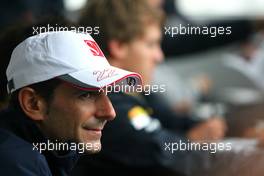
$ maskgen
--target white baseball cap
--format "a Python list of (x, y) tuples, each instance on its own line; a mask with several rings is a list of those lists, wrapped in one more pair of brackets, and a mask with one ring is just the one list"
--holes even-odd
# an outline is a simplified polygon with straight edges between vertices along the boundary
[(71, 31), (62, 31), (58, 32), (48, 32), (33, 36), (28, 38), (18, 45), (12, 52), (11, 59), (6, 72), (8, 83), (8, 92), (11, 93), (20, 88), (36, 83), (48, 80), (54, 78), (58, 78), (72, 84), (77, 87), (86, 90), (96, 90), (112, 84), (137, 85), (142, 84), (141, 76), (139, 74), (114, 67), (110, 65), (99, 47), (92, 37), (88, 34), (78, 33)]

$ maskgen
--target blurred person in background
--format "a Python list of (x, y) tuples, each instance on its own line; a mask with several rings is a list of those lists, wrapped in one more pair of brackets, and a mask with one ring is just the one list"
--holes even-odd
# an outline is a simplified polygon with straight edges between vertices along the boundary
[[(189, 55), (215, 48), (225, 46), (229, 44), (236, 43), (246, 40), (255, 32), (263, 29), (263, 20), (230, 19), (224, 20), (206, 21), (208, 22), (197, 21), (190, 19), (180, 12), (177, 6), (177, 0), (148, 0), (148, 2), (151, 6), (156, 8), (163, 9), (166, 13), (168, 17), (167, 21), (165, 26), (169, 27), (179, 27), (179, 25), (193, 27), (222, 27), (224, 28), (231, 27), (231, 35), (217, 35), (216, 37), (212, 37), (209, 35), (179, 35), (172, 37), (169, 35), (164, 35), (162, 43), (162, 48), (164, 52), (166, 57), (175, 59), (180, 57), (173, 57), (176, 56)], [(165, 29), (163, 29), (163, 33), (165, 34)]]
[[(159, 109), (152, 109), (146, 101), (145, 92), (137, 92), (130, 94), (121, 93), (109, 95), (117, 114), (117, 119), (104, 129), (105, 135), (102, 139), (104, 147), (99, 155), (81, 158), (72, 175), (85, 175), (93, 169), (98, 174), (114, 172), (114, 174), (121, 173), (128, 175), (139, 174), (164, 175), (169, 174), (189, 174), (197, 170), (204, 168), (209, 158), (207, 152), (184, 151), (184, 152), (177, 151), (172, 155), (164, 151), (164, 142), (175, 141), (188, 141), (209, 142), (216, 141), (223, 138), (225, 133), (226, 127), (223, 120), (216, 118), (202, 122), (193, 121), (187, 118), (181, 118), (169, 110), (164, 112), (162, 116), (157, 117), (156, 113)], [(145, 1), (139, 0), (116, 1), (114, 0), (90, 0), (83, 14), (79, 25), (84, 26), (98, 26), (100, 29), (100, 34), (94, 36), (95, 40), (99, 43), (110, 63), (120, 68), (125, 68), (131, 71), (138, 71), (143, 77), (144, 86), (146, 87), (152, 83), (153, 72), (158, 64), (163, 61), (163, 53), (160, 46), (162, 36), (161, 29), (164, 18), (163, 14), (160, 10), (150, 7)], [(159, 108), (163, 110), (163, 103), (152, 99), (153, 103), (161, 104)]]
[[(207, 100), (214, 85), (214, 83), (207, 74), (198, 74), (187, 79), (184, 75), (177, 74), (169, 64), (165, 63), (155, 71), (154, 82), (156, 84), (166, 85), (166, 92), (159, 96), (171, 109), (177, 113), (182, 114), (190, 114), (193, 110), (197, 104), (201, 103)], [(163, 78), (166, 77), (166, 79)]]
[[(175, 74), (175, 68), (170, 63), (176, 62), (177, 59), (187, 57), (181, 57), (188, 55), (192, 58), (202, 58), (196, 55), (199, 52), (204, 52), (210, 49), (214, 49), (233, 44), (243, 44), (253, 36), (257, 31), (263, 31), (263, 20), (259, 19), (251, 19), (251, 20), (243, 18), (235, 19), (230, 17), (222, 20), (212, 20), (208, 21), (202, 20), (201, 21), (192, 19), (184, 14), (178, 6), (178, 0), (146, 0), (152, 7), (164, 10), (168, 18), (164, 27), (163, 32), (162, 48), (165, 54), (166, 58), (176, 60), (169, 63), (165, 63), (157, 70), (159, 71), (155, 76), (155, 83), (162, 83), (168, 85), (168, 91), (161, 96), (177, 113), (191, 113), (197, 104), (203, 103), (204, 100), (207, 101), (217, 85), (218, 81), (206, 73), (200, 73), (200, 75), (194, 75), (189, 79), (187, 79)], [(209, 35), (198, 35), (178, 34), (173, 37), (166, 32), (166, 28), (171, 27), (179, 27), (179, 25), (186, 27), (207, 27), (205, 28), (218, 27), (225, 28), (229, 27), (231, 30), (231, 34), (227, 35), (217, 35), (216, 37), (212, 37)], [(168, 75), (168, 79), (163, 79), (164, 75)], [(229, 60), (229, 56), (226, 60)], [(171, 86), (176, 85), (178, 86)]]
[(256, 86), (261, 92), (264, 92), (264, 83), (263, 79), (264, 69), (264, 32), (260, 33), (257, 33), (250, 38), (239, 45), (234, 49), (235, 50), (224, 55), (223, 61), (226, 66), (232, 69), (236, 70), (250, 79)]

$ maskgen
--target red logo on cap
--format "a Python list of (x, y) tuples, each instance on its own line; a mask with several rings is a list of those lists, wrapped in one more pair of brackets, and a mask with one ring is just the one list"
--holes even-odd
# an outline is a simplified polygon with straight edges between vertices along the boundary
[(95, 41), (88, 40), (84, 40), (85, 43), (89, 46), (90, 50), (94, 56), (99, 56), (104, 57), (104, 54), (103, 53)]

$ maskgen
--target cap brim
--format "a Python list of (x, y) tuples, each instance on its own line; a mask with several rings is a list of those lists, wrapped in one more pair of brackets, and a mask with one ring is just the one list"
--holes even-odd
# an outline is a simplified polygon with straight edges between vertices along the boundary
[(63, 75), (58, 77), (60, 79), (67, 82), (80, 89), (89, 91), (94, 90), (98, 90), (105, 87), (110, 86), (117, 85), (124, 85), (133, 86), (142, 85), (142, 79), (140, 75), (138, 73), (132, 72), (127, 71), (116, 67), (110, 66), (107, 68), (99, 69), (92, 70), (94, 71), (88, 70), (84, 70), (76, 72)]

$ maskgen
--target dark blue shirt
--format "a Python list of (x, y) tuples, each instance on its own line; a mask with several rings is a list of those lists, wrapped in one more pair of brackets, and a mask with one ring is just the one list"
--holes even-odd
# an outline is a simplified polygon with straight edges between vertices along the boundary
[(22, 113), (13, 109), (8, 109), (0, 112), (0, 175), (17, 176), (63, 176), (69, 175), (70, 172), (78, 158), (78, 156), (75, 151), (71, 151), (64, 155), (59, 155), (53, 151), (46, 151), (42, 153), (38, 151), (33, 149), (33, 143), (47, 142), (46, 139), (32, 120), (31, 120)]

